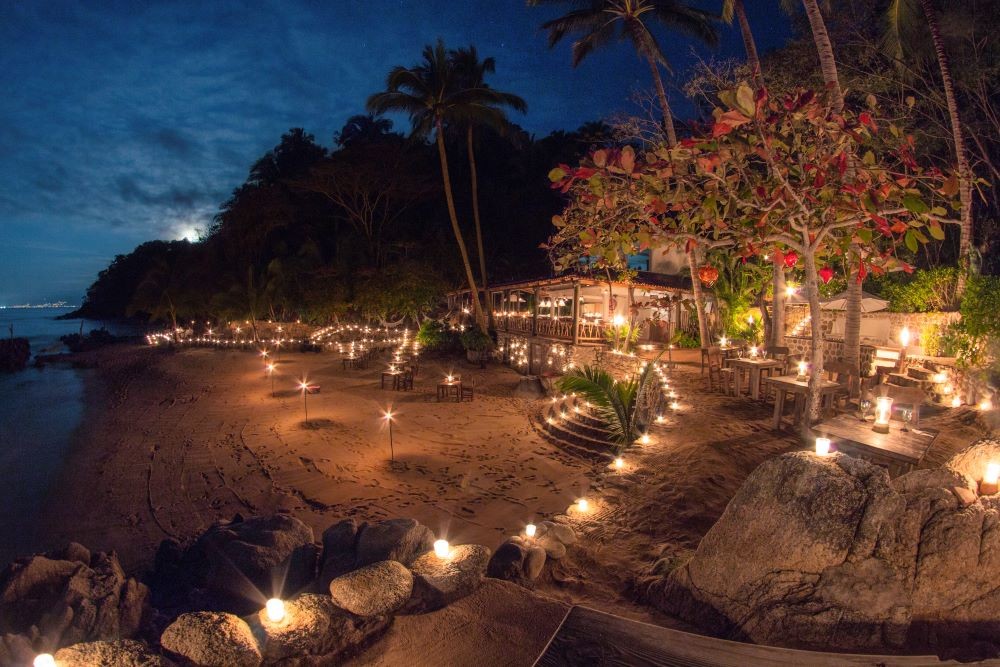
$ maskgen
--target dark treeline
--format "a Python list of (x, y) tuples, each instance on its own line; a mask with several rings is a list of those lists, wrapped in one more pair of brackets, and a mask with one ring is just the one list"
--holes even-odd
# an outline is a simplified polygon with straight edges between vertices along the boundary
[[(97, 318), (135, 317), (165, 322), (210, 319), (285, 319), (324, 323), (348, 316), (380, 321), (415, 320), (439, 306), (445, 292), (461, 284), (462, 269), (450, 230), (435, 146), (394, 131), (390, 120), (365, 114), (350, 118), (328, 149), (299, 127), (291, 130), (251, 167), (248, 177), (222, 205), (205, 237), (199, 241), (150, 241), (115, 259), (90, 288), (78, 316)], [(574, 161), (595, 145), (609, 140), (608, 127), (592, 122), (573, 132), (558, 131), (538, 140), (512, 125), (502, 135), (485, 127), (476, 134), (476, 158), (485, 253), (491, 281), (543, 275), (552, 270), (540, 245), (550, 233), (550, 219), (563, 206), (559, 196), (550, 189), (546, 175), (554, 163)], [(458, 216), (470, 239), (472, 215), (465, 133), (457, 131), (446, 136)]]

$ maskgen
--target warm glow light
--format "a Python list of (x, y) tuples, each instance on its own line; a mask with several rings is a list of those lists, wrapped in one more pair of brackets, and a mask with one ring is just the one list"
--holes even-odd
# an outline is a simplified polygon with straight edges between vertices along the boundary
[(983, 478), (983, 482), (996, 485), (1000, 479), (1000, 463), (996, 462), (991, 462), (987, 464), (985, 473)]
[(755, 344), (753, 347), (752, 345), (749, 351), (752, 358), (756, 358), (758, 355), (758, 348)]
[(267, 601), (265, 607), (265, 612), (269, 621), (276, 623), (278, 623), (284, 620), (286, 616), (285, 606), (283, 601), (276, 598), (272, 598)]
[(623, 458), (619, 457), (617, 457), (614, 461), (614, 465), (617, 470), (621, 470), (624, 466), (624, 462)]
[(392, 420), (394, 416), (394, 414), (390, 411), (392, 410), (388, 410), (383, 413), (383, 417), (387, 422)]
[(528, 538), (532, 538), (535, 536), (537, 527), (533, 524), (528, 523), (525, 528), (525, 534)]
[(992, 410), (993, 406), (992, 400), (989, 398), (984, 398), (979, 402), (978, 406), (981, 411), (987, 411)]
[(612, 320), (614, 326), (618, 327), (622, 326), (625, 322), (625, 318), (619, 314), (615, 314)]
[(450, 556), (451, 552), (450, 546), (448, 541), (443, 539), (438, 539), (433, 544), (434, 553), (440, 558), (447, 558)]
[(679, 409), (681, 407), (680, 406), (679, 402), (675, 401), (674, 401), (670, 403), (670, 408), (675, 411)]
[(589, 505), (588, 501), (584, 498), (579, 498), (576, 503), (577, 509), (582, 512), (588, 511)]
[(33, 667), (55, 667), (56, 663), (53, 656), (47, 653), (43, 653), (36, 656), (33, 662)]
[(720, 338), (720, 343), (721, 347), (726, 347), (728, 343), (728, 339), (725, 335)]
[(790, 298), (794, 296), (796, 292), (796, 288), (791, 286), (786, 286), (785, 289), (785, 296), (786, 298)]
[(821, 437), (817, 437), (815, 443), (815, 453), (820, 456), (827, 456), (830, 452), (830, 448), (831, 442), (829, 438)]
[(881, 396), (876, 399), (876, 407), (875, 422), (873, 428), (876, 432), (884, 433), (888, 433), (893, 401), (891, 397), (885, 396)]
[(798, 361), (798, 375), (800, 378), (806, 376), (808, 367), (806, 361)]
[(662, 424), (666, 421), (665, 417), (661, 414), (662, 415), (657, 415), (656, 420), (657, 424)]
[(911, 334), (908, 327), (904, 327), (900, 332), (899, 339), (902, 347), (907, 347), (910, 341)]
[(960, 397), (956, 395), (952, 398), (951, 402), (951, 406), (952, 408), (956, 408), (961, 407), (962, 403), (962, 401)]
[(754, 318), (753, 315), (748, 315), (747, 320), (748, 324), (752, 326), (754, 322)]
[(938, 372), (933, 375), (933, 381), (938, 384), (941, 384), (946, 382), (948, 378), (947, 374), (944, 372)]
[(650, 443), (650, 438), (648, 434), (644, 434), (639, 438), (639, 442), (644, 445), (646, 445)]

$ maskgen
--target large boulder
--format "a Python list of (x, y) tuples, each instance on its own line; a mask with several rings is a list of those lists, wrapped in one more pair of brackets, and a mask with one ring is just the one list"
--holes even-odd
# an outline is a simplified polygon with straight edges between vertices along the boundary
[(58, 667), (93, 667), (99, 665), (103, 667), (174, 667), (174, 662), (150, 650), (148, 646), (135, 640), (124, 639), (112, 641), (100, 641), (76, 644), (59, 650), (54, 656)]
[(358, 537), (355, 566), (361, 566), (387, 560), (394, 560), (408, 566), (416, 557), (432, 548), (435, 536), (427, 527), (412, 519), (402, 518), (385, 520), (365, 526)]
[(883, 468), (840, 454), (824, 457), (800, 451), (765, 461), (747, 479), (691, 558), (665, 576), (653, 576), (647, 585), (647, 598), (659, 608), (729, 637), (749, 639), (758, 643), (824, 649), (875, 651), (901, 647), (994, 655), (999, 647), (991, 644), (1000, 633), (1000, 590), (995, 584), (1000, 567), (1000, 499), (973, 496), (969, 487), (973, 482), (961, 463), (971, 461), (972, 469), (996, 451), (990, 440), (962, 452), (942, 470), (912, 472), (891, 482)]
[(279, 662), (283, 665), (305, 665), (339, 663), (339, 659), (351, 654), (385, 631), (391, 623), (391, 617), (383, 615), (360, 617), (338, 608), (330, 597), (324, 595), (304, 594), (286, 603), (286, 618), (276, 623), (267, 619), (264, 610), (250, 619), (250, 628), (258, 638), (264, 660), (268, 664)]
[(326, 590), (331, 580), (354, 569), (355, 565), (358, 541), (361, 531), (366, 524), (359, 522), (355, 519), (349, 518), (331, 525), (323, 532), (322, 539), (323, 548), (321, 572), (318, 585), (321, 590)]
[[(132, 637), (137, 633), (148, 608), (148, 588), (134, 579), (126, 576), (115, 554), (98, 553), (93, 555), (79, 545), (71, 545), (64, 550), (17, 560), (9, 565), (0, 576), (0, 635), (22, 635), (31, 644), (50, 647), (63, 646), (89, 641)], [(24, 644), (9, 636), (2, 644), (9, 647)]]
[(506, 580), (523, 585), (528, 585), (539, 576), (546, 560), (546, 551), (532, 542), (516, 537), (512, 537), (497, 548), (488, 562), (486, 576), (493, 578)]
[(329, 585), (330, 596), (337, 606), (351, 613), (364, 617), (392, 614), (400, 608), (410, 597), (413, 587), (413, 576), (407, 568), (397, 561), (382, 561), (358, 569), (336, 578)]
[(165, 629), (159, 641), (163, 648), (198, 667), (258, 667), (262, 662), (262, 656), (256, 639), (249, 625), (242, 619), (232, 614), (221, 612), (195, 612), (181, 615)]
[(315, 577), (319, 550), (315, 544), (312, 529), (294, 516), (278, 514), (217, 524), (204, 533), (194, 548), (203, 554), (208, 570), (206, 574), (207, 585), (217, 593), (228, 598), (233, 604), (226, 607), (232, 611), (247, 612), (249, 608), (246, 602), (255, 588), (265, 597), (289, 597), (309, 585)]
[(437, 556), (433, 551), (423, 554), (412, 563), (411, 568), (414, 578), (412, 596), (405, 609), (413, 614), (434, 610), (445, 606), (474, 592), (483, 580), (491, 553), (487, 547), (479, 545), (461, 545), (452, 548), (449, 556), (445, 558)]

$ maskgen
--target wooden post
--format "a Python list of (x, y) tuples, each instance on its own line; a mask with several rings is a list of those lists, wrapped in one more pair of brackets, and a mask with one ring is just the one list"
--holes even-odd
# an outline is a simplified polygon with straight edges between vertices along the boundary
[(532, 336), (537, 335), (537, 321), (539, 310), (539, 305), (541, 289), (540, 287), (535, 287), (534, 292), (534, 301), (532, 309), (532, 323), (531, 332)]
[(579, 324), (580, 320), (579, 316), (580, 306), (580, 287), (578, 282), (573, 282), (573, 300), (572, 323), (572, 341), (574, 346), (579, 346)]

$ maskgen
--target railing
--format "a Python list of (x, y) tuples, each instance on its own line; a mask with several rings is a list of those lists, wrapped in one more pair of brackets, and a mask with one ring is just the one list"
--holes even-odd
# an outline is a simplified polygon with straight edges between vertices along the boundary
[[(538, 317), (535, 330), (537, 335), (569, 341), (573, 341), (573, 321), (569, 318), (554, 318)], [(495, 320), (496, 328), (500, 331), (528, 334), (532, 334), (532, 318), (518, 315), (496, 315)], [(584, 342), (604, 341), (605, 324), (593, 322), (582, 321), (577, 324), (578, 340)]]

